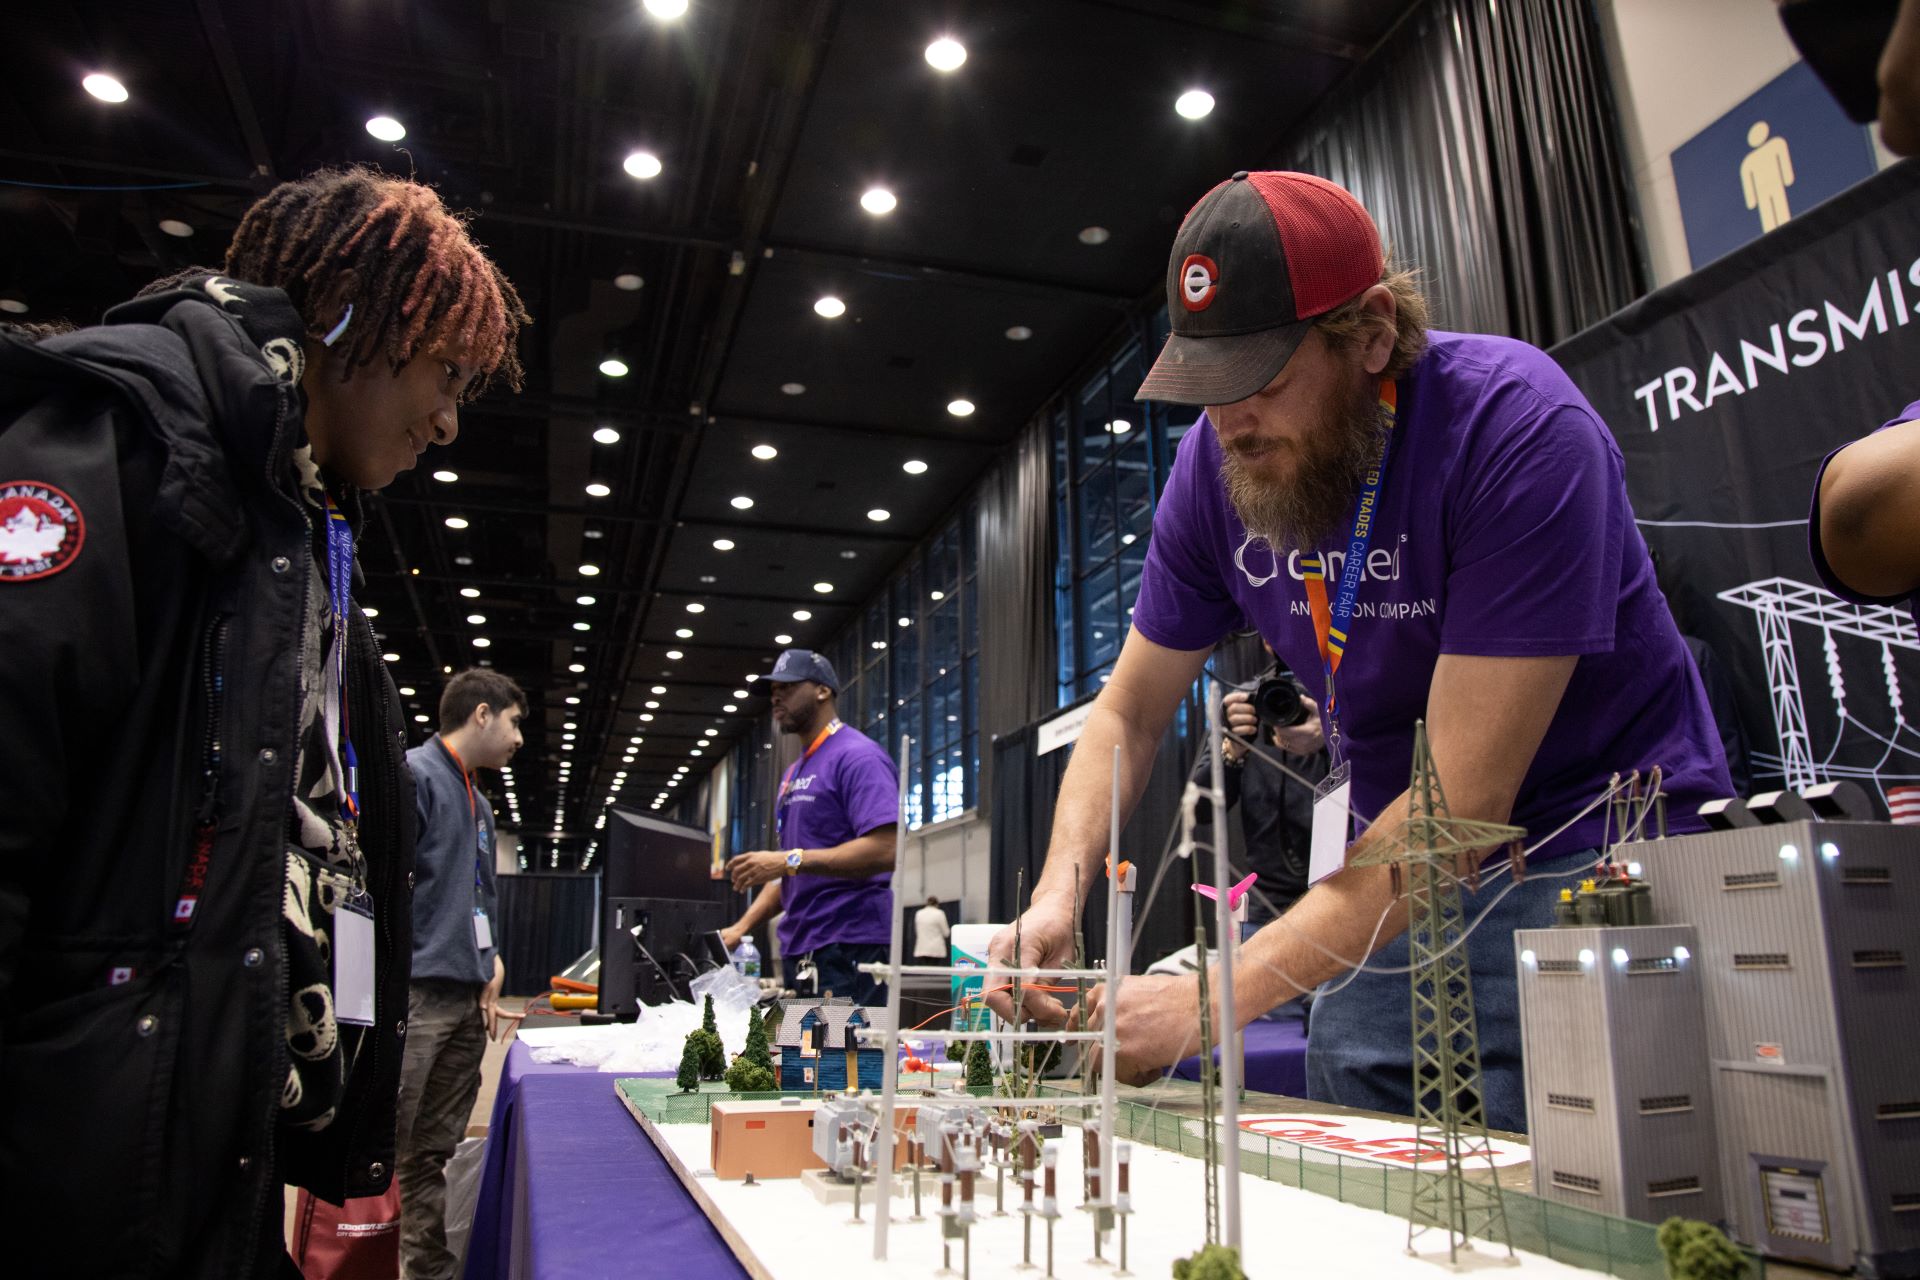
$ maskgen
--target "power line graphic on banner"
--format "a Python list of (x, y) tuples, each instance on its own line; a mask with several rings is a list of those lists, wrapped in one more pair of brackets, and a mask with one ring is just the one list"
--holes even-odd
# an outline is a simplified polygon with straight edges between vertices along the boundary
[[(1754, 611), (1780, 753), (1757, 753), (1755, 763), (1781, 771), (1788, 787), (1796, 790), (1825, 781), (1852, 780), (1875, 786), (1885, 801), (1887, 785), (1920, 780), (1920, 731), (1904, 719), (1904, 700), (1894, 656), (1895, 647), (1920, 652), (1920, 636), (1905, 608), (1851, 603), (1820, 587), (1781, 577), (1753, 581), (1718, 593), (1718, 599)], [(1817, 627), (1838, 727), (1823, 756), (1816, 761), (1809, 731), (1794, 642), (1794, 624)], [(1885, 732), (1865, 722), (1849, 709), (1837, 634), (1878, 645), (1892, 724)], [(1882, 744), (1881, 759), (1869, 766), (1835, 764), (1841, 736), (1848, 724)]]

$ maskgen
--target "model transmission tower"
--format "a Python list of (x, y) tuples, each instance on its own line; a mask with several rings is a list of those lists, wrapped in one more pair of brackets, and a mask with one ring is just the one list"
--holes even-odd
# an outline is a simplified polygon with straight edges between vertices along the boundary
[[(1463, 878), (1478, 888), (1478, 858), (1491, 846), (1516, 843), (1526, 832), (1513, 826), (1451, 818), (1430, 754), (1424, 722), (1416, 722), (1408, 820), (1376, 849), (1353, 856), (1351, 865), (1390, 865), (1396, 894), (1403, 890), (1408, 909), (1411, 979), (1413, 1088), (1419, 1152), (1429, 1159), (1444, 1151), (1444, 1162), (1415, 1166), (1409, 1226), (1409, 1251), (1423, 1232), (1433, 1227), (1447, 1232), (1450, 1262), (1476, 1235), (1512, 1246), (1487, 1132), (1461, 887)], [(1465, 1168), (1483, 1164), (1489, 1176), (1485, 1182), (1466, 1178)]]

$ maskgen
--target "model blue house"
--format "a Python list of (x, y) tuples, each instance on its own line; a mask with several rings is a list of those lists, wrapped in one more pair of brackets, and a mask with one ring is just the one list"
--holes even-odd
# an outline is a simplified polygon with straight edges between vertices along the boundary
[(781, 1090), (826, 1091), (882, 1087), (883, 1048), (863, 1046), (856, 1033), (862, 1029), (885, 1030), (886, 1009), (854, 1005), (850, 1000), (829, 998), (824, 1000), (797, 1000), (786, 1005), (772, 1046), (779, 1052), (778, 1075)]

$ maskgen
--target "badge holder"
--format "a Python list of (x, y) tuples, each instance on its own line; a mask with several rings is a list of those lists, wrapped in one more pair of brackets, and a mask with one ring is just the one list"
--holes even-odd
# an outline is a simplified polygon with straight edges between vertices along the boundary
[(1316, 788), (1313, 810), (1308, 879), (1310, 884), (1316, 884), (1344, 868), (1349, 840), (1351, 776), (1350, 764), (1342, 760)]
[(374, 905), (370, 895), (361, 890), (341, 902), (335, 913), (334, 962), (334, 997), (336, 1018), (342, 1024), (371, 1027), (374, 1023), (376, 1008)]

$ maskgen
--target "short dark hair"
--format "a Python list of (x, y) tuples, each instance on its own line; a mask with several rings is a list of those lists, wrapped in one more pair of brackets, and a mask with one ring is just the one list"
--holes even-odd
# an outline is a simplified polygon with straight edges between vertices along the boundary
[(929, 895), (926, 901), (926, 905), (931, 906), (939, 906), (939, 900), (936, 895)]
[(526, 695), (516, 682), (499, 672), (485, 668), (474, 668), (461, 672), (450, 679), (443, 690), (439, 705), (440, 733), (445, 734), (457, 731), (470, 721), (478, 708), (484, 704), (500, 714), (509, 706), (517, 706), (524, 716), (530, 709)]

